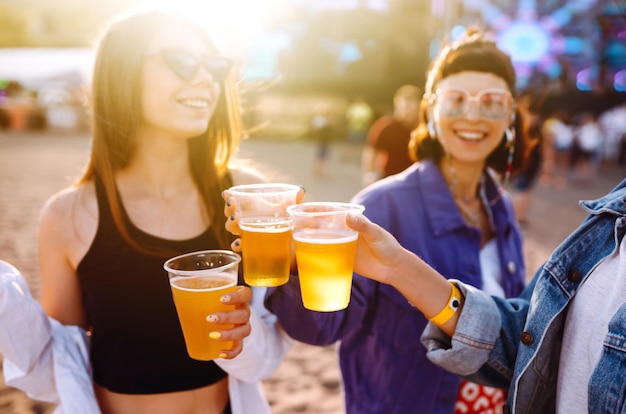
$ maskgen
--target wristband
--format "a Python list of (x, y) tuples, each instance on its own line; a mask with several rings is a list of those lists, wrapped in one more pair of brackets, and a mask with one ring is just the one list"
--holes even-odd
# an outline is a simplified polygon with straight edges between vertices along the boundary
[(438, 326), (442, 325), (449, 321), (455, 314), (459, 309), (462, 302), (462, 297), (461, 293), (455, 283), (449, 282), (452, 288), (450, 296), (446, 305), (438, 314), (428, 320)]

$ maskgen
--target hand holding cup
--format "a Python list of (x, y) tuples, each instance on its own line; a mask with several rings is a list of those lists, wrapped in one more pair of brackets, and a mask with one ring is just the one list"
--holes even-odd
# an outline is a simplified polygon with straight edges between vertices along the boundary
[(280, 286), (288, 281), (292, 254), (291, 250), (292, 220), (286, 211), (287, 207), (296, 203), (301, 199), (304, 193), (301, 187), (289, 184), (265, 183), (234, 186), (224, 192), (223, 196), (226, 200), (225, 215), (229, 218), (226, 223), (226, 229), (233, 234), (241, 235), (241, 239), (234, 241), (232, 247), (234, 251), (241, 251), (243, 256), (244, 276), (246, 283), (253, 286)]
[(348, 306), (350, 298), (354, 262), (358, 237), (358, 233), (346, 225), (346, 214), (360, 214), (364, 211), (364, 207), (356, 204), (333, 202), (308, 202), (288, 207), (287, 211), (293, 218), (294, 229), (293, 233), (303, 305), (310, 310), (325, 312), (335, 311), (344, 309)]
[(238, 266), (241, 259), (239, 255), (233, 252), (224, 250), (209, 250), (190, 253), (174, 257), (165, 262), (164, 267), (168, 273), (172, 294), (188, 353), (191, 358), (199, 360), (210, 360), (218, 358), (233, 358), (241, 352), (243, 339), (250, 334), (250, 309), (249, 305), (252, 295), (249, 288), (237, 285)]

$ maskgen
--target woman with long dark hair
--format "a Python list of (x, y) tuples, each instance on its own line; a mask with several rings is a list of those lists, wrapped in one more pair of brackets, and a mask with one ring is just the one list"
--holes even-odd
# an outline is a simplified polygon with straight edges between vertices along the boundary
[(222, 192), (234, 184), (258, 182), (263, 178), (252, 172), (231, 168), (229, 161), (242, 135), (241, 116), (232, 62), (217, 49), (201, 25), (181, 16), (160, 12), (142, 12), (112, 22), (98, 43), (93, 79), (92, 100), (93, 142), (87, 168), (77, 183), (52, 197), (42, 211), (40, 230), (40, 261), (43, 284), (41, 302), (48, 315), (67, 325), (77, 325), (89, 330), (91, 337), (91, 361), (95, 391), (100, 408), (104, 413), (262, 413), (270, 410), (256, 381), (272, 372), (289, 348), (289, 340), (279, 332), (272, 318), (259, 319), (266, 313), (261, 305), (251, 311), (252, 290), (243, 285), (224, 299), (236, 307), (234, 311), (207, 316), (207, 324), (218, 321), (234, 326), (211, 334), (235, 342), (232, 350), (224, 350), (217, 361), (197, 361), (188, 357), (163, 264), (168, 257), (199, 250), (230, 248), (231, 237), (224, 228)]

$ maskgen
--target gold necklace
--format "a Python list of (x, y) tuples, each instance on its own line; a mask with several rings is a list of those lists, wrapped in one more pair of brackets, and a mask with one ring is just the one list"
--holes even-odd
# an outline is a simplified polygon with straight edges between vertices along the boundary
[[(461, 213), (467, 220), (470, 224), (478, 227), (480, 225), (482, 216), (482, 205), (477, 213), (473, 213), (469, 211), (467, 206), (462, 203), (455, 196), (455, 203)], [(477, 198), (473, 200), (478, 200)]]
[[(462, 196), (456, 192), (458, 182), (456, 169), (453, 163), (451, 154), (446, 149), (446, 159), (448, 163), (451, 177), (451, 181), (449, 184), (449, 189), (458, 208), (461, 214), (469, 224), (476, 227), (480, 227), (483, 211), (483, 205), (477, 196), (476, 198)], [(473, 213), (467, 210), (467, 206), (462, 205), (461, 201), (467, 204), (474, 200), (478, 200), (480, 204), (479, 211), (478, 213)], [(501, 189), (500, 187), (498, 195), (493, 202), (495, 204), (499, 200)]]

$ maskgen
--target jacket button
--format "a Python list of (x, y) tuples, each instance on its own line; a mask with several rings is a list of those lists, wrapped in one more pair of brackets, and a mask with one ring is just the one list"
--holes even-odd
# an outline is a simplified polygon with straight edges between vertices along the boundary
[(507, 270), (509, 274), (514, 274), (516, 270), (516, 266), (514, 262), (513, 261), (509, 261), (507, 264)]
[(526, 345), (531, 345), (534, 341), (533, 335), (531, 333), (527, 332), (523, 332), (521, 336), (521, 342)]
[(582, 281), (582, 276), (580, 272), (579, 271), (575, 269), (571, 269), (568, 273), (568, 280), (573, 283), (580, 283), (581, 279)]

